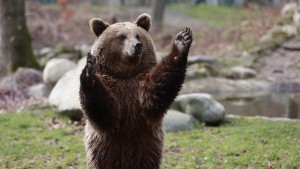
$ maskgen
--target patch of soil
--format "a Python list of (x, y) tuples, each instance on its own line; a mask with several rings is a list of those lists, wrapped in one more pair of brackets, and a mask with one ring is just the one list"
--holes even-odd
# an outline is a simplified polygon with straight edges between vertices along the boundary
[[(89, 26), (89, 20), (94, 17), (98, 17), (110, 23), (113, 18), (116, 18), (118, 22), (129, 21), (134, 21), (139, 14), (146, 13), (151, 14), (152, 10), (151, 7), (128, 7), (120, 8), (112, 6), (93, 8), (88, 4), (73, 4), (68, 7), (68, 17), (66, 17), (59, 7), (52, 5), (52, 6), (33, 3), (28, 2), (26, 15), (28, 28), (32, 39), (33, 47), (36, 49), (40, 49), (44, 47), (53, 47), (59, 43), (64, 43), (68, 45), (76, 46), (85, 45), (83, 44), (91, 45), (95, 38), (91, 32)], [(190, 27), (193, 31), (194, 35), (194, 40), (190, 51), (190, 55), (205, 55), (220, 56), (235, 49), (239, 41), (254, 41), (260, 38), (272, 21), (272, 20), (279, 12), (273, 9), (271, 10), (261, 10), (261, 16), (263, 17), (253, 19), (245, 24), (238, 25), (234, 25), (224, 28), (205, 24), (193, 17), (177, 11), (166, 9), (164, 17), (164, 29), (159, 33), (150, 32), (156, 45), (156, 49), (161, 52), (168, 52), (177, 33), (186, 27)]]
[[(258, 77), (260, 78), (264, 78), (269, 80), (278, 87), (283, 89), (284, 90), (292, 90), (292, 88), (295, 88), (300, 90), (300, 70), (297, 64), (297, 60), (299, 56), (300, 48), (297, 50), (292, 50), (281, 47), (264, 56), (259, 57), (255, 66), (258, 72)], [(292, 43), (300, 43), (296, 41), (288, 43), (291, 45), (297, 45)]]

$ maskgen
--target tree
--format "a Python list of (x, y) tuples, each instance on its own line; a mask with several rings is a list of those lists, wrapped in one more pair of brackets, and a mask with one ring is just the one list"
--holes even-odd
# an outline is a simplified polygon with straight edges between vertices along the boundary
[(153, 28), (154, 32), (161, 32), (163, 27), (163, 19), (165, 8), (166, 0), (154, 0), (153, 9), (152, 17), (153, 19)]
[(138, 2), (140, 6), (145, 6), (146, 4), (146, 0), (139, 0)]
[(120, 0), (120, 3), (123, 7), (125, 4), (125, 0)]
[(0, 78), (14, 71), (20, 67), (25, 67), (40, 68), (34, 56), (31, 44), (31, 40), (28, 32), (26, 24), (25, 11), (25, 4), (24, 0), (0, 0), (0, 60)]

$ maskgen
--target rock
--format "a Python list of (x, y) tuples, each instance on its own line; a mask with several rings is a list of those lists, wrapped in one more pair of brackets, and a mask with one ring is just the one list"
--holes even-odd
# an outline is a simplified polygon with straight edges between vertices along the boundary
[(85, 57), (78, 62), (77, 66), (73, 69), (67, 72), (56, 84), (51, 92), (49, 98), (49, 104), (55, 106), (62, 115), (65, 115), (71, 118), (71, 119), (78, 120), (82, 117), (81, 106), (79, 100), (79, 91), (80, 83), (79, 78), (83, 68), (84, 68), (86, 61), (86, 57)]
[(16, 90), (22, 90), (22, 91), (33, 85), (38, 84), (43, 82), (42, 77), (42, 72), (39, 71), (34, 69), (28, 68), (20, 68), (12, 75), (8, 76), (4, 78), (0, 81), (0, 87), (1, 89)]
[(281, 11), (282, 16), (284, 16), (289, 15), (294, 13), (294, 11), (296, 11), (298, 7), (298, 4), (295, 2), (292, 2), (285, 4)]
[(207, 77), (211, 76), (210, 72), (204, 67), (199, 65), (200, 64), (194, 64), (190, 66), (187, 69), (186, 75), (187, 79), (191, 79), (200, 78)]
[(87, 45), (83, 44), (85, 45), (82, 45), (80, 46), (81, 56), (87, 56), (91, 49), (91, 46)]
[(209, 56), (189, 56), (188, 59), (188, 63), (189, 65), (197, 63), (204, 63), (213, 64), (217, 64), (218, 62), (218, 61), (215, 57)]
[(262, 37), (257, 45), (249, 50), (248, 53), (255, 56), (259, 56), (263, 54), (265, 54), (272, 51), (274, 49), (281, 46), (281, 45), (289, 39), (293, 37), (297, 36), (298, 32), (297, 27), (293, 25), (290, 23), (285, 23), (287, 24), (280, 25), (276, 25), (274, 26), (263, 36)]
[(54, 52), (53, 48), (48, 47), (44, 47), (46, 48), (42, 48), (39, 52), (39, 55), (42, 57), (47, 55), (51, 53), (55, 53)]
[(256, 76), (256, 71), (252, 69), (245, 67), (240, 66), (237, 66), (233, 67), (229, 68), (231, 69), (225, 70), (221, 73), (224, 77), (234, 79), (245, 79), (252, 78)]
[[(253, 65), (254, 64), (255, 56), (246, 51), (242, 52), (244, 53), (231, 53), (233, 52), (226, 53), (220, 57), (218, 57), (218, 61), (219, 65), (218, 66), (223, 68), (227, 68), (232, 67), (238, 65), (248, 67)], [(221, 73), (220, 71), (219, 73)]]
[(225, 116), (225, 109), (223, 105), (213, 99), (211, 95), (207, 94), (199, 93), (193, 93), (191, 94), (179, 95), (172, 106), (172, 110), (173, 109), (184, 112), (191, 115), (197, 119), (197, 120), (205, 122), (208, 125), (218, 125), (224, 120)]
[(293, 25), (284, 25), (282, 28), (282, 32), (285, 33), (287, 38), (289, 38), (297, 36), (298, 32), (297, 27)]
[(230, 79), (220, 78), (207, 78), (203, 79), (197, 79), (189, 80), (184, 83), (182, 88), (181, 93), (193, 93), (201, 91), (201, 92), (210, 93), (228, 93), (247, 92), (254, 92), (266, 90), (270, 90), (271, 86), (271, 82), (265, 80), (249, 79), (234, 80)]
[(46, 98), (48, 97), (50, 93), (52, 88), (49, 86), (43, 83), (42, 83), (40, 84), (39, 84), (32, 86), (27, 89), (27, 94), (32, 97), (37, 98)]
[[(4, 109), (0, 109), (0, 115), (7, 113)], [(0, 103), (0, 105), (1, 105), (1, 104)]]
[(300, 26), (300, 13), (298, 10), (294, 13), (293, 18), (293, 23), (299, 30)]
[(156, 50), (156, 58), (158, 63), (160, 63), (162, 60), (166, 55), (166, 54), (162, 52), (157, 52)]
[(80, 60), (81, 58), (81, 52), (79, 51), (74, 51), (76, 52), (63, 53), (57, 54), (56, 58), (61, 58), (69, 60), (76, 62)]
[(164, 115), (163, 124), (166, 131), (167, 132), (172, 132), (176, 131), (193, 129), (196, 124), (198, 123), (196, 119), (193, 117), (187, 114), (173, 110), (169, 110), (165, 116)]
[(57, 44), (54, 49), (55, 53), (58, 54), (64, 53), (68, 53), (76, 51), (73, 47), (65, 44)]
[(46, 65), (43, 72), (43, 76), (44, 82), (50, 84), (54, 84), (68, 71), (76, 67), (76, 64), (73, 62), (66, 59), (58, 58), (53, 58), (55, 59), (51, 59)]
[(282, 47), (287, 50), (300, 50), (300, 39), (294, 39), (294, 40), (286, 42), (282, 44)]
[(56, 55), (53, 48), (52, 48), (47, 47), (42, 49), (38, 52), (37, 59), (38, 61), (41, 66), (41, 67), (45, 67), (45, 66), (49, 60), (55, 57)]

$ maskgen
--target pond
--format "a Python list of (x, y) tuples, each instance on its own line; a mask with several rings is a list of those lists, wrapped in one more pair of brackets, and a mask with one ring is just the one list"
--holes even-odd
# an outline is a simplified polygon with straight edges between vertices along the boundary
[(245, 116), (257, 116), (278, 117), (283, 118), (300, 119), (300, 93), (284, 92), (262, 92), (258, 93), (237, 93), (233, 94), (227, 93), (211, 93), (214, 97), (217, 100), (223, 104), (226, 110), (226, 114), (229, 114)]

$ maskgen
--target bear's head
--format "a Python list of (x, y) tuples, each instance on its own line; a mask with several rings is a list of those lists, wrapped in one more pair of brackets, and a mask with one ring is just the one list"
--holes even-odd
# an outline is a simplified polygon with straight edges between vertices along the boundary
[(91, 54), (95, 56), (97, 61), (97, 71), (98, 73), (115, 77), (131, 77), (139, 74), (148, 70), (157, 64), (157, 60), (156, 62), (155, 50), (153, 41), (148, 32), (151, 24), (150, 21), (150, 16), (146, 14), (142, 14), (133, 22), (127, 22), (117, 23), (110, 25), (102, 20), (98, 18), (93, 18), (90, 22), (91, 29), (96, 36), (97, 37), (93, 45), (91, 50)]

